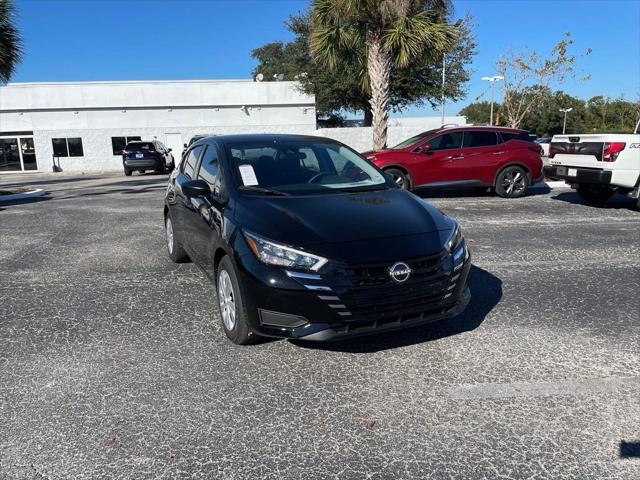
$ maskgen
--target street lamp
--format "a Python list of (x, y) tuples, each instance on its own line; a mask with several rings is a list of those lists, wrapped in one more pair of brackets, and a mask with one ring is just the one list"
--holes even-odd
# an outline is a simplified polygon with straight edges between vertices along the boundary
[(494, 83), (497, 81), (505, 80), (503, 76), (496, 75), (496, 76), (487, 77), (482, 77), (482, 80), (489, 81), (491, 86), (491, 98), (490, 119), (490, 125), (493, 125), (493, 115), (494, 93)]
[(559, 111), (564, 113), (563, 129), (562, 133), (565, 134), (566, 127), (567, 113), (572, 111), (573, 109), (571, 106), (570, 108), (560, 109)]

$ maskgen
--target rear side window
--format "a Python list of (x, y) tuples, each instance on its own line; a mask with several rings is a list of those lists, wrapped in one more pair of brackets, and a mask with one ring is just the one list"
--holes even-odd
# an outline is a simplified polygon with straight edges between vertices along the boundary
[(183, 163), (183, 172), (188, 178), (193, 179), (196, 165), (197, 165), (197, 161), (203, 148), (202, 145), (199, 145), (190, 150), (186, 158)]
[(500, 135), (505, 143), (511, 140), (518, 140), (531, 141), (530, 135), (526, 132), (522, 131), (524, 132), (514, 132), (516, 133), (508, 132), (500, 132)]
[(216, 182), (218, 175), (219, 166), (217, 154), (215, 147), (211, 145), (209, 145), (204, 153), (198, 175), (198, 179), (204, 180), (208, 184), (212, 191)]
[(473, 147), (492, 146), (498, 144), (497, 134), (495, 132), (481, 131), (466, 131), (464, 137), (464, 147), (468, 148)]
[(459, 148), (461, 147), (463, 134), (459, 131), (455, 132), (451, 132), (443, 134), (433, 138), (425, 143), (429, 146), (429, 150), (438, 150)]

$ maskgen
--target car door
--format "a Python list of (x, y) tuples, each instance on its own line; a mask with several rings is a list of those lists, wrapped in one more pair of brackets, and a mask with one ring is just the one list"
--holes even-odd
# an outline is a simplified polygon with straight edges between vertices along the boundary
[(413, 151), (414, 163), (412, 170), (413, 176), (413, 181), (415, 186), (438, 183), (446, 183), (452, 180), (451, 175), (452, 166), (457, 160), (461, 151), (463, 135), (461, 131), (452, 131), (450, 132), (445, 132), (430, 139), (420, 145)]
[(464, 136), (462, 149), (456, 161), (452, 166), (451, 176), (454, 181), (461, 182), (477, 182), (489, 184), (492, 183), (493, 175), (499, 164), (501, 163), (506, 151), (503, 145), (499, 145), (500, 139), (495, 131), (470, 129), (464, 131)]
[(182, 190), (183, 184), (196, 178), (196, 170), (198, 162), (203, 150), (203, 145), (197, 145), (189, 150), (173, 183), (169, 185), (168, 197), (175, 197), (175, 205), (172, 211), (174, 224), (177, 228), (182, 245), (190, 255), (195, 255), (195, 245), (193, 241), (193, 237), (198, 219), (199, 215), (198, 208), (194, 203), (192, 198), (187, 197)]
[(208, 144), (201, 158), (196, 175), (197, 179), (202, 180), (209, 185), (210, 192), (201, 198), (193, 199), (199, 213), (198, 218), (194, 220), (193, 241), (203, 267), (212, 278), (215, 274), (213, 266), (216, 247), (222, 243), (223, 214), (226, 203), (226, 193), (223, 188), (222, 175), (217, 148), (215, 144)]

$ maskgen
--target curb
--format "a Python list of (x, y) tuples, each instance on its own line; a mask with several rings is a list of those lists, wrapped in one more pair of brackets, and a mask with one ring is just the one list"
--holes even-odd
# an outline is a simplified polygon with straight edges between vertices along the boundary
[(7, 195), (0, 195), (0, 203), (7, 201), (20, 200), (34, 198), (42, 196), (46, 194), (46, 191), (42, 189), (38, 189), (23, 193), (19, 193)]

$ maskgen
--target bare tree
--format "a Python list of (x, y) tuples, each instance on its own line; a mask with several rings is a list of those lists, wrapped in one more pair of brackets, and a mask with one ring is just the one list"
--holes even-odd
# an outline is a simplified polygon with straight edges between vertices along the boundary
[[(543, 56), (534, 50), (526, 49), (520, 52), (510, 51), (508, 55), (499, 58), (496, 64), (497, 73), (504, 77), (503, 88), (503, 113), (506, 117), (507, 124), (513, 128), (518, 128), (528, 112), (541, 103), (552, 91), (557, 89), (569, 79), (580, 81), (589, 80), (589, 76), (578, 77), (576, 66), (577, 55), (568, 53), (575, 41), (571, 40), (571, 35), (568, 31), (564, 38), (553, 47), (548, 56)], [(592, 53), (589, 48), (582, 56)]]

